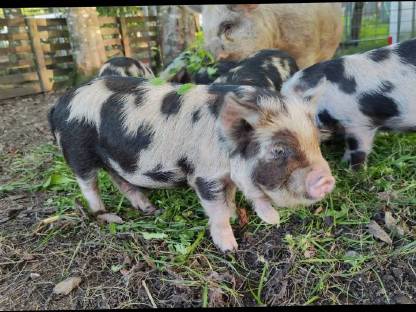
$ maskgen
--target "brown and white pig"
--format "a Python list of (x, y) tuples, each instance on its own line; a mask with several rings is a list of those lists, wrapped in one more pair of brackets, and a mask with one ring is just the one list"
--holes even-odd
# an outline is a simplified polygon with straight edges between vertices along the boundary
[[(230, 217), (235, 211), (235, 192), (238, 187), (252, 203), (255, 211), (264, 222), (279, 224), (279, 214), (273, 206), (288, 207), (302, 204), (309, 205), (322, 199), (334, 188), (334, 180), (327, 162), (321, 154), (317, 129), (314, 125), (312, 104), (284, 98), (277, 93), (250, 86), (207, 85), (197, 85), (183, 93), (179, 91), (181, 85), (169, 84), (155, 85), (143, 78), (104, 76), (95, 79), (67, 92), (52, 107), (48, 115), (51, 128), (67, 162), (75, 174), (81, 190), (94, 214), (104, 214), (106, 210), (100, 197), (97, 182), (97, 172), (101, 167), (108, 171), (114, 182), (135, 207), (149, 213), (156, 209), (143, 193), (143, 189), (170, 188), (186, 183), (195, 190), (208, 217), (211, 236), (216, 246), (223, 251), (237, 249), (237, 243), (230, 224)], [(318, 85), (309, 97), (313, 103), (315, 94), (320, 89)]]

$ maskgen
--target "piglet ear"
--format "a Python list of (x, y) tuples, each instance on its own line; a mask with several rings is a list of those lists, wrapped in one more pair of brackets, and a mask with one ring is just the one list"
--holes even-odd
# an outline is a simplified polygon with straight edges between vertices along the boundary
[(317, 107), (318, 101), (319, 99), (323, 94), (326, 88), (327, 83), (327, 79), (324, 77), (312, 88), (310, 88), (304, 91), (302, 96), (304, 101), (310, 104), (315, 108)]
[(299, 74), (296, 74), (293, 76), (283, 84), (281, 92), (287, 98), (296, 98), (314, 110), (316, 109), (319, 99), (324, 92), (326, 88), (327, 82), (325, 77), (321, 78), (315, 86), (311, 87), (303, 82), (299, 78)]
[(254, 10), (258, 7), (258, 4), (237, 4), (235, 5), (227, 5), (227, 8), (232, 11), (239, 12), (249, 13)]
[(256, 101), (255, 91), (248, 87), (239, 87), (242, 89), (237, 92), (228, 92), (224, 99), (224, 104), (221, 111), (220, 116), (221, 124), (226, 133), (239, 126), (244, 122), (254, 128), (260, 119), (261, 113)]

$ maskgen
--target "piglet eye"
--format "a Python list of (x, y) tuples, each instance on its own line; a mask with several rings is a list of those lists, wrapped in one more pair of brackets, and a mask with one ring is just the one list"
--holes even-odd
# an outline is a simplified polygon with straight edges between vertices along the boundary
[(221, 28), (221, 32), (224, 34), (226, 39), (232, 41), (232, 39), (230, 37), (232, 30), (234, 26), (234, 24), (229, 22), (225, 22), (227, 23), (222, 24)]
[(286, 156), (286, 151), (284, 147), (281, 146), (277, 146), (272, 149), (272, 155), (274, 159), (280, 159)]

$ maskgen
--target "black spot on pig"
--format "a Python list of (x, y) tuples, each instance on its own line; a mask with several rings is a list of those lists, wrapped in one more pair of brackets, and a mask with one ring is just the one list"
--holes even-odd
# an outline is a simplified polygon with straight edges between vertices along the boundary
[(398, 106), (394, 99), (383, 94), (378, 92), (369, 92), (361, 94), (359, 98), (358, 97), (360, 111), (368, 117), (369, 117), (373, 125), (377, 127), (383, 125), (386, 120), (390, 118), (398, 116), (399, 114)]
[(356, 82), (354, 77), (346, 77), (345, 73), (344, 58), (339, 58), (331, 61), (328, 61), (325, 67), (325, 74), (327, 79), (333, 83), (337, 83), (339, 88), (343, 91), (348, 94), (353, 94), (356, 90)]
[(356, 170), (360, 168), (364, 163), (366, 159), (366, 153), (362, 151), (354, 151), (356, 152), (352, 152), (350, 156), (350, 164), (352, 168), (352, 169)]
[(238, 155), (246, 159), (251, 158), (255, 156), (259, 153), (260, 149), (260, 143), (255, 139), (253, 137), (254, 130), (246, 121), (242, 120), (230, 130), (230, 137), (235, 144), (235, 149), (231, 153), (231, 157)]
[(324, 70), (325, 62), (321, 63), (315, 64), (303, 70), (300, 80), (302, 81), (302, 87), (304, 84), (305, 88), (302, 88), (302, 91), (304, 91), (308, 88), (314, 88), (325, 75)]
[(356, 81), (354, 77), (347, 77), (345, 73), (344, 58), (340, 58), (316, 64), (310, 67), (304, 69), (301, 79), (309, 88), (315, 87), (324, 76), (331, 82), (337, 84), (339, 89), (345, 93), (350, 94), (354, 93), (356, 90)]
[(174, 115), (178, 113), (181, 107), (181, 96), (175, 91), (171, 91), (164, 97), (162, 101), (161, 110), (162, 114), (166, 115), (167, 118), (172, 115)]
[(118, 94), (113, 95), (103, 104), (101, 112), (101, 120), (106, 120), (100, 124), (99, 148), (99, 152), (102, 158), (106, 159), (110, 158), (115, 161), (127, 172), (132, 172), (136, 170), (140, 152), (149, 147), (153, 139), (153, 128), (148, 124), (144, 123), (138, 126), (137, 132), (134, 134), (127, 134), (123, 126), (123, 111), (124, 101), (122, 95)]
[(192, 113), (192, 123), (195, 124), (200, 118), (200, 109), (198, 109)]
[(100, 74), (100, 77), (107, 76), (122, 76), (119, 71), (115, 70), (114, 68), (108, 67)]
[(145, 175), (151, 178), (152, 180), (160, 182), (164, 182), (166, 183), (171, 182), (174, 180), (175, 174), (173, 171), (165, 171), (161, 170), (163, 165), (159, 164), (156, 167), (151, 170), (144, 173), (144, 175)]
[(135, 97), (135, 98), (134, 102), (137, 107), (142, 106), (144, 103), (145, 105), (146, 95), (149, 90), (144, 87), (140, 87), (136, 89), (134, 93)]
[(379, 88), (382, 93), (388, 93), (392, 91), (394, 89), (394, 85), (389, 81), (382, 81), (380, 86)]
[[(74, 119), (68, 122), (67, 120), (70, 113), (68, 106), (76, 94), (76, 89), (72, 89), (59, 98), (57, 102), (49, 112), (48, 117), (52, 133), (56, 131), (60, 133), (60, 144), (61, 144), (64, 157), (75, 174), (82, 179), (86, 179), (90, 177), (92, 172), (103, 166), (101, 160), (96, 154), (94, 149), (98, 139), (98, 136), (95, 125), (91, 125), (90, 123), (82, 122)], [(82, 84), (85, 86), (93, 83), (92, 81)]]
[(106, 76), (102, 78), (105, 82), (105, 86), (111, 91), (117, 93), (132, 93), (134, 94), (136, 88), (147, 80), (143, 78), (133, 77), (122, 77), (110, 76)]
[(343, 128), (339, 120), (332, 116), (328, 111), (329, 110), (324, 109), (318, 113), (318, 117), (319, 121), (323, 126), (323, 128), (327, 128), (332, 131), (336, 132), (341, 130)]
[(354, 137), (349, 137), (347, 138), (347, 142), (348, 148), (352, 151), (357, 150), (359, 146), (357, 139)]
[(416, 47), (416, 39), (411, 39), (413, 40), (402, 41), (404, 42), (399, 43), (397, 47), (394, 49), (395, 53), (399, 56), (402, 63), (409, 64), (416, 66), (416, 53), (415, 55)]
[(195, 168), (191, 161), (186, 157), (181, 157), (177, 162), (178, 167), (180, 167), (184, 174), (188, 175), (192, 175), (194, 173), (195, 169)]
[(390, 49), (386, 48), (380, 48), (368, 52), (368, 57), (375, 62), (380, 62), (386, 60), (390, 57), (391, 51)]
[(195, 181), (196, 187), (199, 194), (202, 199), (211, 201), (217, 199), (219, 194), (223, 192), (224, 192), (224, 187), (219, 181), (213, 180), (208, 180), (201, 177), (197, 177)]

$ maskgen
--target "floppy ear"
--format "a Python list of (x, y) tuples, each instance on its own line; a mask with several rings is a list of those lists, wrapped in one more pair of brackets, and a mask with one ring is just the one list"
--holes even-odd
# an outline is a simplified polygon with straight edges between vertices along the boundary
[(184, 7), (186, 7), (190, 10), (195, 13), (200, 14), (202, 13), (202, 5), (187, 5)]
[(240, 126), (244, 122), (254, 128), (260, 119), (261, 113), (260, 109), (256, 102), (256, 96), (253, 95), (252, 92), (245, 90), (241, 92), (229, 92), (225, 97), (223, 106), (220, 113), (220, 117), (221, 125), (224, 130), (226, 135), (229, 135), (235, 128)]
[(314, 109), (316, 109), (318, 102), (319, 99), (323, 94), (326, 88), (327, 82), (327, 81), (326, 77), (323, 77), (314, 88), (310, 88), (304, 91), (302, 97), (304, 101), (313, 106)]
[(232, 11), (239, 12), (249, 13), (256, 9), (258, 6), (258, 4), (238, 4), (236, 5), (227, 5), (227, 8)]
[(287, 99), (293, 97), (299, 99), (303, 103), (304, 103), (309, 107), (315, 110), (319, 101), (319, 99), (322, 95), (326, 89), (327, 81), (326, 76), (322, 77), (314, 87), (310, 87), (299, 79), (298, 74), (296, 74), (283, 83), (282, 87), (281, 92)]

